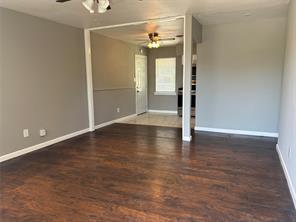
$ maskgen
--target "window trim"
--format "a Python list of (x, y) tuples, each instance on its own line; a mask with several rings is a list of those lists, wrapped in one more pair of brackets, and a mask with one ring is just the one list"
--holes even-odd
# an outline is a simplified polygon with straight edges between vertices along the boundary
[(166, 96), (176, 96), (176, 94), (177, 96), (176, 91), (156, 91), (155, 90), (154, 95), (159, 96), (161, 95)]
[[(154, 89), (155, 87), (154, 94), (154, 95), (159, 96), (175, 96), (177, 95), (176, 91), (176, 87), (177, 71), (177, 59), (174, 55), (173, 57), (163, 57), (155, 58), (155, 79), (154, 83), (155, 83)], [(156, 91), (157, 77), (157, 60), (159, 59), (174, 59), (175, 65), (175, 84), (174, 82), (175, 87), (174, 91)]]

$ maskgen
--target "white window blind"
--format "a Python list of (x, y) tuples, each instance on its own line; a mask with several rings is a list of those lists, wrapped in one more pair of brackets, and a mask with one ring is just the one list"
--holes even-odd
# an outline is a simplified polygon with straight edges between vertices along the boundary
[(176, 58), (159, 58), (157, 59), (156, 60), (156, 85), (155, 94), (169, 94), (167, 95), (175, 94), (176, 88)]

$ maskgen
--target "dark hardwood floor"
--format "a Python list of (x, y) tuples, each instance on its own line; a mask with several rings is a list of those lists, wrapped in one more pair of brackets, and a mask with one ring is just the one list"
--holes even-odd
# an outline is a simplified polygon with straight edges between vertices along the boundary
[(181, 129), (121, 124), (115, 124), (110, 126), (52, 146), (1, 164), (1, 194), (0, 201), (1, 211), (0, 222), (17, 222), (21, 221), (34, 222), (86, 222), (105, 221), (109, 222), (140, 221), (155, 222), (159, 221), (216, 222), (229, 221), (233, 222), (246, 221), (263, 222), (281, 221), (283, 222), (296, 221), (296, 216), (283, 172), (275, 148), (276, 141), (272, 139), (205, 133), (194, 134), (192, 143), (181, 143)]

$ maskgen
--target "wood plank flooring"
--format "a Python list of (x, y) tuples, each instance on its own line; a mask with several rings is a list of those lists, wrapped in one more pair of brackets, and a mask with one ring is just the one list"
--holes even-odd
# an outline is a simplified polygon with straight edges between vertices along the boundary
[(278, 221), (287, 222), (296, 222), (296, 216), (286, 182), (275, 148), (275, 139), (204, 133), (194, 134), (192, 143), (182, 143), (181, 138), (181, 129), (160, 127), (123, 124), (115, 124), (104, 128), (9, 161), (0, 164), (1, 170), (0, 222), (56, 222), (90, 222), (105, 221), (109, 222), (140, 221), (155, 222), (160, 221), (197, 222), (222, 222), (226, 221), (237, 222), (242, 221), (247, 222)]

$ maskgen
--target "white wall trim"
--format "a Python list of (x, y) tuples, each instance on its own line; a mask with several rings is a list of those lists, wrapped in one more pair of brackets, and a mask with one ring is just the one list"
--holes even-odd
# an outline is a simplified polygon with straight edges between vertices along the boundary
[(186, 142), (191, 142), (192, 140), (192, 136), (186, 137), (183, 136), (182, 140)]
[(184, 35), (183, 40), (184, 38), (183, 51), (184, 58), (183, 73), (183, 98), (182, 119), (182, 137), (184, 141), (188, 141), (188, 140), (191, 136), (191, 99), (192, 77), (192, 14), (186, 14), (184, 18)]
[(86, 30), (93, 31), (98, 30), (111, 28), (115, 28), (129, 26), (134, 25), (147, 24), (153, 22), (158, 22), (156, 23), (165, 22), (173, 21), (175, 20), (184, 18), (184, 16), (174, 16), (172, 17), (167, 17), (155, 19), (146, 20), (134, 22), (118, 24), (114, 25), (105, 26), (89, 28)]
[(94, 108), (93, 90), (92, 65), (91, 48), (91, 44), (90, 31), (85, 29), (84, 31), (85, 51), (86, 72), (87, 86), (87, 91), (88, 107), (89, 127), (89, 131), (95, 131)]
[(296, 208), (296, 192), (293, 186), (291, 178), (288, 170), (283, 157), (279, 146), (277, 143), (276, 147), (282, 167), (285, 174), (285, 175), (288, 185), (292, 198), (294, 204), (295, 210)]
[(211, 128), (205, 127), (199, 127), (195, 126), (194, 130), (197, 131), (215, 132), (219, 133), (232, 134), (245, 135), (254, 136), (258, 136), (269, 137), (278, 138), (278, 133), (267, 132), (251, 131), (238, 130), (230, 129)]
[(120, 118), (110, 121), (103, 123), (100, 124), (95, 126), (95, 129), (103, 128), (103, 127), (116, 123), (127, 120), (136, 116), (137, 116), (137, 114), (133, 114), (131, 115), (130, 115)]
[(49, 146), (74, 137), (87, 133), (89, 131), (88, 127), (87, 129), (85, 129), (72, 133), (56, 138), (52, 140), (47, 141), (36, 145), (31, 146), (27, 148), (22, 149), (8, 154), (1, 156), (0, 157), (0, 162), (2, 162), (10, 159), (15, 158), (22, 155), (35, 151)]
[(157, 96), (176, 96), (177, 95), (176, 91), (168, 92), (163, 92), (165, 91), (161, 92), (156, 92), (158, 91), (154, 92), (154, 95)]
[(155, 113), (170, 114), (177, 114), (178, 112), (177, 111), (165, 110), (148, 110), (149, 113)]
[[(2, 156), (0, 156), (0, 163), (7, 160), (12, 159), (25, 154), (44, 148), (49, 146), (72, 138), (86, 133), (89, 132), (89, 128), (62, 136), (42, 143), (25, 148)], [(111, 124), (129, 119), (138, 115), (134, 114), (133, 114), (131, 115), (120, 118), (95, 126), (95, 129), (98, 129)]]

